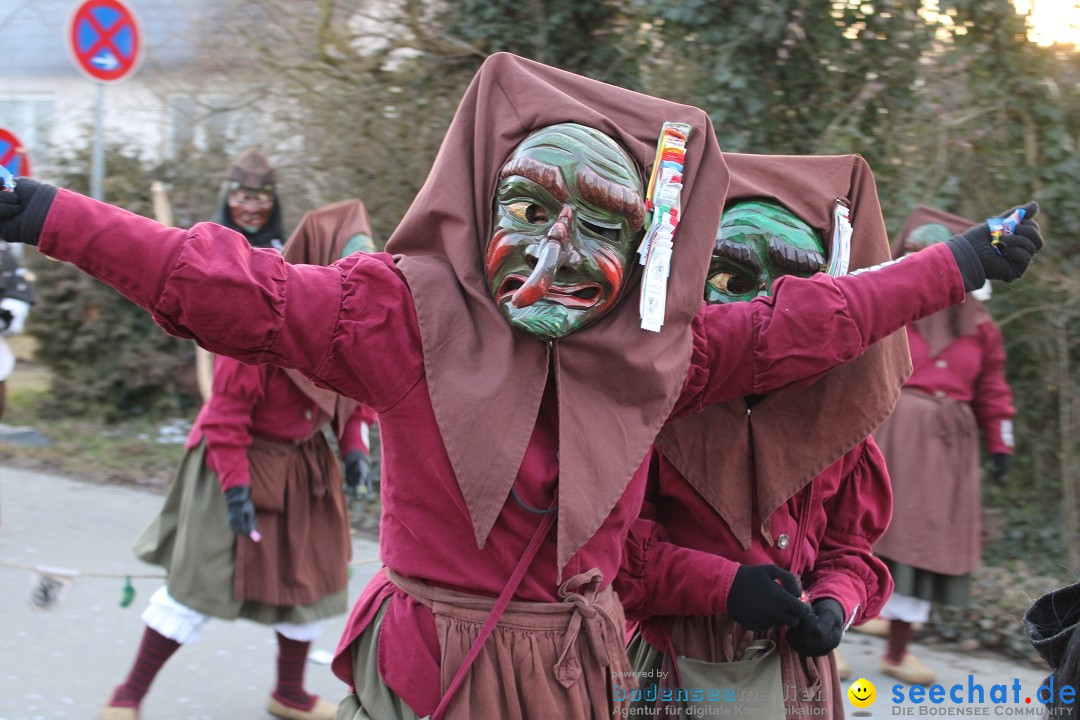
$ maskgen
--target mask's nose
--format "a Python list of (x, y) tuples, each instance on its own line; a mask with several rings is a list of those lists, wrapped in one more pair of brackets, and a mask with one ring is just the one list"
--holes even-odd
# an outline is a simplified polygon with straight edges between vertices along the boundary
[(511, 303), (518, 308), (528, 307), (546, 296), (554, 280), (556, 272), (569, 251), (568, 243), (573, 211), (569, 206), (565, 206), (541, 243), (537, 252), (537, 263), (527, 280), (511, 297)]

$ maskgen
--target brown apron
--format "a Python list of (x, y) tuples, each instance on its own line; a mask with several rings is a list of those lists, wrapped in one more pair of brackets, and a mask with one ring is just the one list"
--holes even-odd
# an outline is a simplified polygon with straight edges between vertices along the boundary
[[(557, 717), (600, 720), (609, 717), (623, 704), (612, 701), (611, 677), (630, 678), (624, 643), (625, 622), (622, 608), (611, 588), (598, 589), (603, 577), (596, 569), (572, 577), (559, 588), (560, 603), (510, 602), (451, 703), (447, 720), (470, 720), (474, 718), (498, 718), (502, 720), (522, 720)], [(436, 587), (387, 571), (387, 577), (403, 591), (433, 611), (441, 652), (441, 688), (447, 688), (492, 610), (496, 600)]]
[(893, 413), (873, 434), (886, 459), (893, 489), (894, 503), (892, 524), (873, 550), (879, 556), (920, 569), (951, 576), (965, 575), (979, 567), (981, 556), (981, 491), (978, 430), (973, 411), (967, 404), (905, 388)]

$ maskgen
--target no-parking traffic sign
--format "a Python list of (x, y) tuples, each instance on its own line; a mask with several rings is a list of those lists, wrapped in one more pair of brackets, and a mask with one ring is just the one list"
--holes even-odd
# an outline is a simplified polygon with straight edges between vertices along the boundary
[(71, 18), (67, 35), (69, 51), (77, 67), (92, 80), (102, 83), (115, 82), (132, 75), (141, 60), (142, 52), (140, 31), (135, 16), (121, 0), (84, 0), (76, 8)]
[(0, 127), (0, 163), (14, 176), (30, 176), (29, 160), (24, 147), (17, 137), (9, 130)]

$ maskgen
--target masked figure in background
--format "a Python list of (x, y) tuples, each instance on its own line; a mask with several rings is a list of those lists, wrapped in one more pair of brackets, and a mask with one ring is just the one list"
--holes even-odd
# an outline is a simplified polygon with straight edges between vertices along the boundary
[[(226, 170), (218, 208), (211, 221), (241, 233), (253, 247), (282, 250), (284, 234), (281, 205), (277, 193), (276, 172), (264, 155), (256, 148), (252, 147), (244, 150), (232, 161)], [(211, 390), (214, 362), (213, 356), (201, 347), (195, 346), (196, 378), (203, 401), (209, 400)]]
[[(669, 422), (657, 437), (642, 515), (630, 532), (623, 568), (615, 584), (630, 621), (629, 657), (642, 678), (660, 678), (656, 688), (644, 688), (642, 712), (675, 712), (683, 716), (741, 705), (764, 718), (806, 715), (843, 718), (844, 708), (834, 652), (847, 625), (875, 616), (893, 587), (887, 570), (870, 552), (891, 518), (891, 494), (883, 458), (868, 433), (890, 412), (909, 369), (904, 336), (896, 332), (858, 359), (833, 370), (809, 387), (739, 398)], [(789, 276), (810, 277), (833, 268), (861, 269), (889, 260), (889, 245), (871, 171), (859, 156), (801, 157), (727, 154), (732, 181), (714, 249), (704, 298), (709, 305), (745, 302), (781, 291)], [(707, 690), (738, 687), (739, 697), (709, 696)], [(852, 228), (849, 254), (838, 236), (848, 222)]]
[[(981, 285), (986, 274), (1016, 279), (1043, 241), (1032, 221), (1005, 238), (1007, 254), (993, 254), (985, 226), (866, 277), (792, 279), (775, 299), (704, 307), (701, 298), (729, 176), (706, 112), (628, 91), (499, 52), (486, 59), (461, 102), (427, 180), (381, 254), (357, 253), (327, 268), (289, 264), (274, 253), (252, 249), (236, 234), (209, 223), (181, 232), (64, 190), (34, 183), (0, 195), (0, 237), (35, 243), (50, 256), (75, 262), (150, 310), (165, 329), (237, 359), (292, 367), (379, 412), (382, 459), (380, 550), (384, 564), (355, 605), (333, 666), (352, 691), (340, 705), (337, 718), (607, 718), (627, 704), (610, 696), (610, 678), (628, 671), (622, 610), (610, 586), (621, 562), (626, 534), (641, 509), (651, 445), (666, 419), (727, 400), (809, 382), (916, 318), (962, 300), (965, 287)], [(657, 242), (644, 290), (636, 256), (651, 212)], [(668, 161), (660, 189), (646, 178)]]
[[(142, 700), (158, 671), (181, 645), (195, 641), (209, 618), (250, 620), (274, 627), (278, 643), (277, 682), (266, 708), (275, 717), (299, 720), (331, 720), (337, 706), (305, 692), (303, 679), (310, 645), (317, 637), (323, 619), (347, 612), (347, 566), (352, 546), (338, 460), (322, 431), (329, 424), (349, 462), (346, 472), (360, 479), (357, 454), (368, 455), (362, 436), (363, 409), (355, 402), (318, 387), (295, 371), (267, 365), (247, 365), (219, 354), (215, 359), (212, 397), (202, 408), (189, 435), (186, 454), (160, 515), (149, 525), (135, 545), (136, 554), (144, 561), (167, 568), (168, 584), (155, 592), (142, 618), (147, 627), (128, 678), (114, 690), (101, 715), (102, 720), (135, 720)], [(307, 213), (285, 247), (283, 257), (293, 262), (327, 266), (372, 235), (364, 208), (359, 200), (349, 200)]]
[[(1012, 420), (1016, 413), (1004, 372), (1006, 357), (1002, 334), (977, 296), (986, 297), (988, 288), (980, 288), (963, 303), (922, 319), (907, 327), (913, 370), (894, 411), (874, 435), (886, 458), (894, 492), (894, 515), (890, 527), (874, 551), (887, 562), (896, 584), (896, 591), (881, 613), (889, 622), (887, 647), (881, 671), (906, 682), (928, 685), (936, 681), (934, 672), (907, 650), (913, 623), (928, 621), (932, 603), (967, 606), (971, 573), (981, 564), (981, 517), (980, 436), (993, 464), (992, 482), (1002, 479), (1010, 467), (1014, 444)], [(895, 258), (945, 240), (970, 222), (964, 218), (927, 207), (915, 209), (892, 245)]]
[(285, 235), (282, 222), (282, 211), (277, 192), (276, 172), (267, 159), (256, 147), (246, 149), (235, 158), (226, 170), (221, 203), (212, 221), (241, 233), (253, 247), (282, 250)]
[(11, 246), (0, 240), (0, 421), (3, 417), (6, 401), (6, 381), (13, 371), (16, 360), (4, 337), (22, 333), (30, 308), (35, 303), (35, 297), (28, 274), (19, 262)]

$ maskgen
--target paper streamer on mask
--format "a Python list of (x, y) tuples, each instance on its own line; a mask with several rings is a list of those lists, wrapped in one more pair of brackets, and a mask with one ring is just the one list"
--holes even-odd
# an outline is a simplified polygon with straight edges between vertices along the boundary
[(666, 306), (666, 293), (673, 247), (674, 234), (681, 214), (682, 173), (685, 164), (686, 148), (691, 129), (689, 124), (665, 122), (658, 143), (646, 196), (646, 209), (650, 214), (650, 219), (638, 251), (640, 264), (645, 265), (639, 302), (642, 329), (660, 332), (664, 321)]
[(848, 274), (850, 260), (852, 228), (849, 208), (844, 200), (838, 199), (834, 201), (833, 222), (833, 230), (831, 246), (831, 254), (827, 274), (836, 277)]

